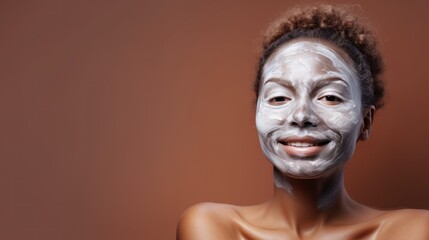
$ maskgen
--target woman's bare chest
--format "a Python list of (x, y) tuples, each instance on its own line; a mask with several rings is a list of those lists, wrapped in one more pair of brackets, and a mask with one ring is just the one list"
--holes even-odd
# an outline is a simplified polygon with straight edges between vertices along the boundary
[(256, 226), (248, 222), (243, 221), (237, 224), (237, 228), (240, 240), (313, 240), (325, 240), (345, 239), (352, 240), (357, 239), (362, 240), (379, 239), (383, 239), (378, 235), (380, 227), (381, 227), (379, 223), (373, 222), (342, 226), (322, 226), (318, 227), (313, 230), (303, 231), (287, 227), (280, 229), (273, 229)]

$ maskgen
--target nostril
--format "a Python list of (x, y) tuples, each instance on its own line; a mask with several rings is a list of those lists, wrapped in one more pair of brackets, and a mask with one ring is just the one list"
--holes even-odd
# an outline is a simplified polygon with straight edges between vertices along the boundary
[(290, 126), (305, 128), (317, 126), (319, 121), (316, 115), (312, 110), (312, 109), (307, 106), (302, 106), (302, 107), (295, 109), (286, 119)]
[(307, 128), (310, 127), (314, 127), (318, 125), (317, 122), (318, 121), (307, 121), (301, 122), (297, 121), (294, 121), (290, 122), (290, 124), (291, 126)]
[(317, 125), (311, 122), (308, 121), (304, 123), (304, 127), (308, 127), (315, 126)]

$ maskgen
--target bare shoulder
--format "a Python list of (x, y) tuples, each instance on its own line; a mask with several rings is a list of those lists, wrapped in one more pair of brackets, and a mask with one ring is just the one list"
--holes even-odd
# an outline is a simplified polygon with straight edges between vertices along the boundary
[(188, 208), (182, 215), (177, 228), (177, 240), (192, 240), (196, 239), (200, 240), (223, 239), (227, 240), (230, 239), (237, 239), (237, 232), (233, 223), (234, 209), (232, 205), (212, 203), (200, 203)]
[(390, 211), (383, 215), (382, 220), (381, 227), (379, 232), (379, 236), (383, 239), (417, 239), (415, 240), (423, 239), (429, 239), (429, 210), (405, 209)]

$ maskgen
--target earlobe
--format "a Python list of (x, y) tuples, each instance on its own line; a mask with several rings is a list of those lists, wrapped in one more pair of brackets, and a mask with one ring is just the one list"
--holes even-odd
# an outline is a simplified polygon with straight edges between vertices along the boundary
[(375, 111), (375, 107), (372, 105), (366, 109), (363, 114), (363, 122), (361, 127), (360, 134), (358, 140), (360, 140), (364, 141), (368, 139), (370, 135), (372, 125)]

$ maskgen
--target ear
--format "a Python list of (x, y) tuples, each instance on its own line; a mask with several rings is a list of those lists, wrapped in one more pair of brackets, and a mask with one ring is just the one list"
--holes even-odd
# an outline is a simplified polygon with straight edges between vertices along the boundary
[(375, 107), (372, 105), (370, 106), (364, 110), (363, 115), (363, 121), (360, 132), (358, 140), (360, 140), (364, 141), (368, 139), (370, 135), (372, 125), (374, 117), (375, 111)]

